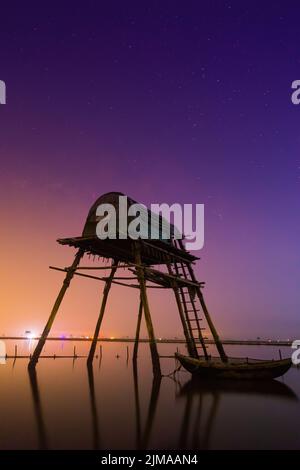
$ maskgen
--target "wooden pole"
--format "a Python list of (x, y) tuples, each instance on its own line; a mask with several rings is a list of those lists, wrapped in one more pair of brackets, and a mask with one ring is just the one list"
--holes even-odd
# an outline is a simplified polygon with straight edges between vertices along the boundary
[(140, 301), (138, 317), (136, 331), (134, 348), (133, 353), (133, 361), (136, 361), (137, 359), (138, 349), (139, 343), (140, 329), (142, 316), (143, 306), (142, 299), (140, 299)]
[(137, 271), (140, 287), (141, 296), (146, 324), (148, 332), (149, 338), (150, 348), (152, 360), (153, 372), (154, 376), (161, 376), (161, 372), (159, 356), (157, 348), (153, 326), (148, 301), (145, 280), (141, 257), (140, 247), (139, 243), (135, 243), (135, 261), (137, 265)]
[(106, 281), (103, 292), (103, 297), (100, 311), (93, 338), (92, 342), (87, 361), (87, 365), (92, 364), (97, 344), (97, 342), (101, 325), (103, 319), (107, 301), (108, 296), (111, 286), (113, 278), (117, 269), (117, 267), (118, 263), (114, 263), (109, 276)]
[[(78, 273), (79, 272), (74, 272), (74, 275), (82, 277), (86, 277), (86, 278), (98, 280), (106, 282), (108, 279), (108, 277), (99, 277), (86, 274)], [(139, 289), (139, 285), (137, 284), (129, 284), (122, 282), (117, 281), (115, 280), (110, 281), (115, 284), (121, 285), (127, 287), (138, 289)], [(49, 266), (49, 270), (50, 269), (62, 272), (67, 272), (67, 269), (65, 268), (60, 268), (52, 266)]]
[(211, 318), (205, 303), (203, 295), (199, 287), (196, 290), (201, 305), (206, 319), (207, 323), (208, 324), (212, 334), (218, 351), (221, 359), (224, 362), (228, 362), (228, 358), (223, 347), (223, 345), (219, 337)]
[(28, 369), (34, 369), (39, 359), (41, 353), (50, 331), (61, 303), (67, 290), (74, 275), (76, 269), (80, 261), (84, 254), (84, 250), (80, 249), (75, 256), (73, 263), (70, 268), (69, 268), (62, 286), (52, 310), (43, 332), (34, 351), (31, 359), (28, 365)]
[(15, 345), (15, 359), (17, 356), (17, 345)]

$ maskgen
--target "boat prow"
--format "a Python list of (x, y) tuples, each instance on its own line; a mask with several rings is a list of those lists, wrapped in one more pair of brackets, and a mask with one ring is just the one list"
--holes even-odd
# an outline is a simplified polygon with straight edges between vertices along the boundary
[(255, 380), (260, 380), (273, 379), (281, 376), (288, 371), (292, 364), (291, 359), (290, 358), (278, 360), (263, 360), (243, 358), (228, 358), (228, 362), (223, 362), (219, 357), (213, 357), (209, 359), (201, 358), (198, 359), (176, 353), (175, 356), (179, 361), (183, 367), (191, 373), (207, 379), (220, 379)]

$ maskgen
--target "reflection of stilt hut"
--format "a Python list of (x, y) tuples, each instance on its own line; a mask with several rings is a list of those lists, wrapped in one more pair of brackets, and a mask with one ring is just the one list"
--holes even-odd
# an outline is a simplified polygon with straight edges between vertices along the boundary
[[(221, 357), (226, 358), (223, 348), (213, 324), (206, 306), (201, 289), (203, 283), (197, 282), (193, 269), (193, 264), (197, 258), (186, 251), (182, 239), (176, 240), (174, 236), (175, 227), (169, 223), (170, 236), (165, 236), (166, 221), (160, 216), (155, 215), (145, 208), (145, 227), (141, 227), (141, 232), (145, 233), (149, 228), (149, 218), (153, 216), (153, 220), (158, 219), (158, 225), (159, 232), (156, 237), (145, 239), (140, 238), (135, 240), (131, 238), (124, 239), (119, 226), (117, 226), (117, 238), (102, 240), (97, 237), (96, 228), (99, 221), (97, 214), (97, 207), (102, 204), (112, 204), (115, 208), (118, 215), (120, 193), (108, 193), (101, 196), (90, 209), (82, 236), (72, 238), (58, 239), (59, 244), (72, 246), (78, 250), (72, 265), (66, 269), (54, 268), (66, 272), (66, 276), (46, 325), (28, 366), (33, 369), (38, 361), (60, 305), (74, 275), (100, 280), (105, 282), (101, 307), (88, 358), (88, 364), (92, 363), (110, 289), (113, 283), (127, 287), (140, 289), (140, 306), (137, 326), (135, 355), (136, 355), (141, 318), (143, 312), (148, 332), (154, 373), (160, 375), (160, 364), (147, 295), (147, 288), (172, 289), (174, 292), (189, 355), (195, 358), (199, 358), (201, 349), (201, 354), (208, 358), (207, 349), (203, 337), (199, 314), (201, 308)], [(85, 267), (79, 265), (85, 254), (111, 260), (109, 276), (105, 277), (91, 275), (91, 270), (100, 271), (108, 268), (101, 266)], [(133, 276), (129, 277), (119, 277), (115, 275), (119, 268), (127, 268)], [(128, 208), (136, 202), (128, 198)], [(135, 279), (136, 284), (127, 281)]]

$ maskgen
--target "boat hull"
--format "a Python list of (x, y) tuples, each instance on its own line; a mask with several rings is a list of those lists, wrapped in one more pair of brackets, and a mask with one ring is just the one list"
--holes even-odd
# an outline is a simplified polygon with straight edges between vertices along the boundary
[(271, 379), (282, 376), (284, 374), (288, 371), (292, 364), (291, 359), (273, 360), (258, 360), (236, 359), (231, 359), (229, 358), (227, 363), (222, 362), (217, 358), (212, 358), (209, 360), (201, 359), (203, 358), (197, 359), (179, 354), (175, 354), (176, 357), (184, 368), (194, 375), (208, 379), (220, 379), (253, 380), (262, 380)]

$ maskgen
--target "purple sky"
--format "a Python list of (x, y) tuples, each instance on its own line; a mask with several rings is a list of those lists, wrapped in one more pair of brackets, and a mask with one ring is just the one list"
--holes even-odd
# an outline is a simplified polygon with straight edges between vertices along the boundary
[[(68, 265), (74, 251), (56, 245), (55, 238), (80, 234), (89, 207), (100, 194), (109, 191), (121, 191), (146, 204), (157, 202), (204, 203), (206, 212), (205, 244), (197, 270), (200, 279), (207, 281), (206, 299), (221, 334), (228, 337), (296, 337), (300, 329), (299, 307), (300, 241), (299, 205), (300, 183), (300, 107), (291, 103), (291, 82), (300, 78), (299, 25), (300, 2), (222, 1), (180, 1), (43, 2), (11, 2), (1, 7), (0, 56), (0, 78), (7, 84), (7, 104), (0, 107), (0, 193), (2, 261), (0, 271), (0, 332), (21, 332), (29, 327), (40, 330), (48, 315), (61, 281), (61, 274), (48, 271), (48, 264)], [(91, 297), (92, 287), (84, 281), (68, 299), (57, 321), (57, 330), (70, 329), (75, 314), (77, 330), (90, 332), (93, 328), (100, 302), (99, 287), (95, 298)], [(128, 334), (134, 331), (138, 301), (132, 304), (128, 294), (125, 307), (114, 296), (105, 331)], [(174, 305), (157, 295), (153, 302), (156, 329), (164, 336), (180, 332)]]

